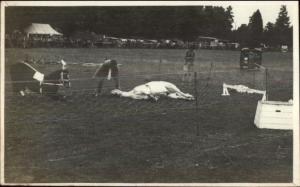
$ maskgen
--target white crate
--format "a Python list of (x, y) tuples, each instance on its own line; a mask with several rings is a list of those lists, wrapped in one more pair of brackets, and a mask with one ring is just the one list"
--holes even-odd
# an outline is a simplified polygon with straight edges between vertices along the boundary
[(258, 128), (277, 129), (281, 129), (288, 130), (293, 129), (293, 105), (291, 102), (271, 101), (258, 101), (258, 102), (254, 123)]

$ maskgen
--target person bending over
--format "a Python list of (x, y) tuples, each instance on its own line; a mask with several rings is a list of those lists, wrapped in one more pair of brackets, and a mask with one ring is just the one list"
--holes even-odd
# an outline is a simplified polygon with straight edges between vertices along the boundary
[(97, 78), (101, 79), (99, 80), (95, 96), (96, 96), (100, 95), (102, 90), (103, 84), (105, 79), (110, 80), (112, 79), (115, 83), (115, 87), (116, 89), (120, 89), (119, 76), (119, 69), (117, 61), (112, 59), (108, 59), (106, 58), (104, 62), (105, 63), (100, 64), (99, 68), (96, 71), (93, 77), (93, 78)]

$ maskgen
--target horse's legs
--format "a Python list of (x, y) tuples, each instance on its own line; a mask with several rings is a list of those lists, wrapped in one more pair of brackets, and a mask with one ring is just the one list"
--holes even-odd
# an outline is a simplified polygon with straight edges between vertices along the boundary
[[(147, 95), (137, 95), (137, 94), (134, 94), (127, 97), (133, 98), (132, 99), (142, 100), (142, 99), (149, 99), (149, 98), (152, 98)], [(153, 98), (152, 99), (153, 99)]]
[(193, 100), (194, 99), (193, 96), (192, 96), (188, 94), (182, 93), (184, 92), (178, 91), (180, 92), (176, 92), (175, 95), (171, 95), (168, 97), (173, 98), (178, 99), (176, 98), (187, 100)]
[(25, 94), (25, 87), (26, 89), (25, 83), (19, 82), (17, 82), (22, 80), (20, 80), (16, 79), (18, 80), (13, 80), (12, 83), (12, 90), (14, 93), (21, 94), (23, 97)]
[(13, 90), (15, 93), (19, 93), (21, 96), (25, 96), (25, 93), (26, 87), (23, 86), (19, 83), (15, 83), (15, 85), (13, 85)]
[(156, 96), (152, 94), (149, 94), (148, 96), (155, 101), (157, 101), (159, 98), (160, 97), (156, 95)]
[(24, 84), (20, 83), (19, 82), (18, 91), (21, 95), (22, 96), (24, 96), (29, 93), (29, 89), (30, 90), (28, 86), (28, 83), (22, 83)]

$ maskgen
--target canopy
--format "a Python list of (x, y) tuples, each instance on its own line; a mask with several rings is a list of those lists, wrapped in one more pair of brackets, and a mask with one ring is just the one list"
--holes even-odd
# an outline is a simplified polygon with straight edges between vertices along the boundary
[(30, 34), (47, 35), (62, 35), (62, 34), (53, 29), (49, 24), (42, 24), (36, 23), (32, 23), (30, 26), (25, 29), (24, 30), (28, 37)]

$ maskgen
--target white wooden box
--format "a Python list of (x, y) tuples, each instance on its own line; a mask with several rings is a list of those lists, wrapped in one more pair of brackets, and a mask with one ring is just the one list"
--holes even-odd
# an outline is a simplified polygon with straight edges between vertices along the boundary
[(279, 129), (290, 130), (288, 129), (293, 129), (293, 104), (288, 102), (274, 101), (260, 101), (262, 100), (258, 101), (258, 102), (254, 123), (258, 128)]

